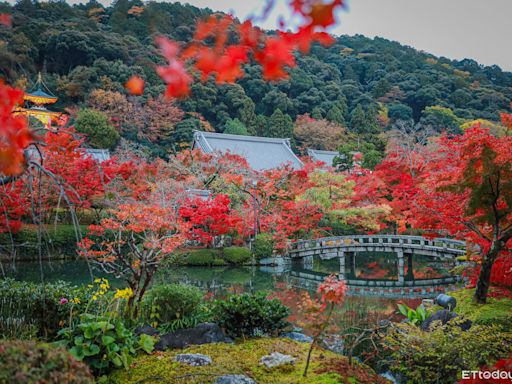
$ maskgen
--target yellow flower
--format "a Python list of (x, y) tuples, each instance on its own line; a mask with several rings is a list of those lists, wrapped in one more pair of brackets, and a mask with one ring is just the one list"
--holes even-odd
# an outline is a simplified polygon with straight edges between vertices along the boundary
[(128, 287), (128, 288), (121, 290), (117, 289), (115, 294), (114, 297), (116, 299), (129, 299), (132, 295), (133, 297), (133, 292), (131, 288)]
[(93, 295), (92, 298), (93, 301), (96, 301), (97, 300), (97, 296), (95, 295)]
[(80, 299), (78, 298), (74, 298), (70, 300), (73, 304), (80, 304)]
[(94, 285), (90, 284), (86, 286), (89, 288), (93, 288), (93, 286)]
[(102, 279), (98, 278), (94, 280), (94, 283), (99, 283), (102, 281), (100, 280)]

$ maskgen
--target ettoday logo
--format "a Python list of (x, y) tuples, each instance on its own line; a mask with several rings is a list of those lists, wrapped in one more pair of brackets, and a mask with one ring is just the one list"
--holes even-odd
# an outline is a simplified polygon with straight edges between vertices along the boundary
[(512, 371), (497, 370), (495, 371), (475, 371), (463, 370), (461, 377), (463, 383), (465, 379), (466, 380), (493, 380), (492, 383), (512, 383)]

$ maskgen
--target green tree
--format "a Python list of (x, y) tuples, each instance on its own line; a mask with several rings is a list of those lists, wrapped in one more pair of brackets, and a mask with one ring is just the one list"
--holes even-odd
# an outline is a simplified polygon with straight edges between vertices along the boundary
[(248, 135), (248, 132), (246, 127), (239, 119), (235, 118), (236, 119), (229, 119), (224, 126), (224, 128), (223, 133), (227, 134), (242, 135)]
[(353, 132), (361, 134), (366, 132), (366, 123), (367, 125), (366, 115), (361, 105), (359, 103), (353, 111), (352, 110), (350, 121), (350, 127)]
[(388, 80), (384, 79), (380, 79), (376, 84), (372, 91), (373, 97), (378, 98), (383, 96), (391, 89), (391, 85)]
[(108, 116), (104, 113), (93, 109), (83, 109), (78, 112), (75, 124), (75, 127), (77, 131), (86, 135), (87, 137), (87, 141), (92, 147), (101, 148), (113, 149), (116, 145), (120, 138), (119, 134), (109, 120)]
[(406, 105), (399, 103), (398, 104), (394, 104), (388, 107), (388, 115), (390, 119), (394, 121), (399, 120), (411, 120), (412, 118), (412, 108), (407, 105)]
[(268, 120), (267, 128), (265, 132), (265, 136), (269, 137), (282, 138), (293, 138), (293, 123), (291, 117), (288, 115), (283, 113), (280, 109), (276, 109), (274, 113), (270, 117)]
[(460, 126), (463, 122), (463, 120), (456, 116), (453, 111), (449, 108), (438, 106), (431, 106), (426, 108), (423, 112), (423, 116), (421, 120), (421, 124), (432, 126), (433, 129), (439, 132), (445, 130), (450, 133), (460, 133), (461, 131)]
[(194, 130), (201, 130), (201, 124), (199, 120), (195, 118), (188, 118), (176, 124), (175, 129), (172, 136), (173, 141), (175, 144), (175, 150), (178, 151), (182, 149), (191, 145), (193, 138)]

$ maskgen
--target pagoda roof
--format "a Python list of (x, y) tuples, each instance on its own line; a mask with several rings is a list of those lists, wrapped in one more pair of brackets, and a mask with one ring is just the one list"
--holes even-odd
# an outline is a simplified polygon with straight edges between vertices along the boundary
[(193, 148), (200, 148), (203, 152), (212, 154), (229, 152), (244, 157), (247, 161), (250, 167), (258, 171), (276, 168), (284, 165), (289, 164), (295, 169), (299, 169), (303, 167), (303, 163), (293, 152), (290, 146), (290, 139), (284, 138), (273, 138), (249, 136), (194, 131), (194, 139)]
[(37, 90), (26, 93), (25, 92), (24, 99), (30, 101), (31, 101), (37, 104), (48, 104), (55, 103), (58, 99), (56, 96), (49, 94), (45, 92), (40, 88), (37, 89)]

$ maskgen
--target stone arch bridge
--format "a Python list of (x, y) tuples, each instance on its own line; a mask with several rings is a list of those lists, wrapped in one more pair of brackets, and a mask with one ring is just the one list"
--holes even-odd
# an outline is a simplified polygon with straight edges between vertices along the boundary
[(294, 244), (287, 254), (287, 262), (300, 261), (304, 270), (311, 270), (313, 266), (313, 259), (316, 255), (322, 259), (329, 259), (338, 258), (340, 263), (339, 276), (343, 278), (354, 276), (355, 264), (357, 253), (364, 252), (391, 252), (397, 254), (398, 266), (398, 283), (403, 285), (405, 278), (405, 266), (407, 261), (409, 273), (412, 273), (412, 261), (415, 254), (429, 257), (436, 261), (455, 261), (458, 256), (466, 255), (466, 245), (464, 241), (442, 238), (429, 239), (419, 236), (391, 235), (351, 235), (349, 236), (328, 237), (311, 240), (301, 240)]

